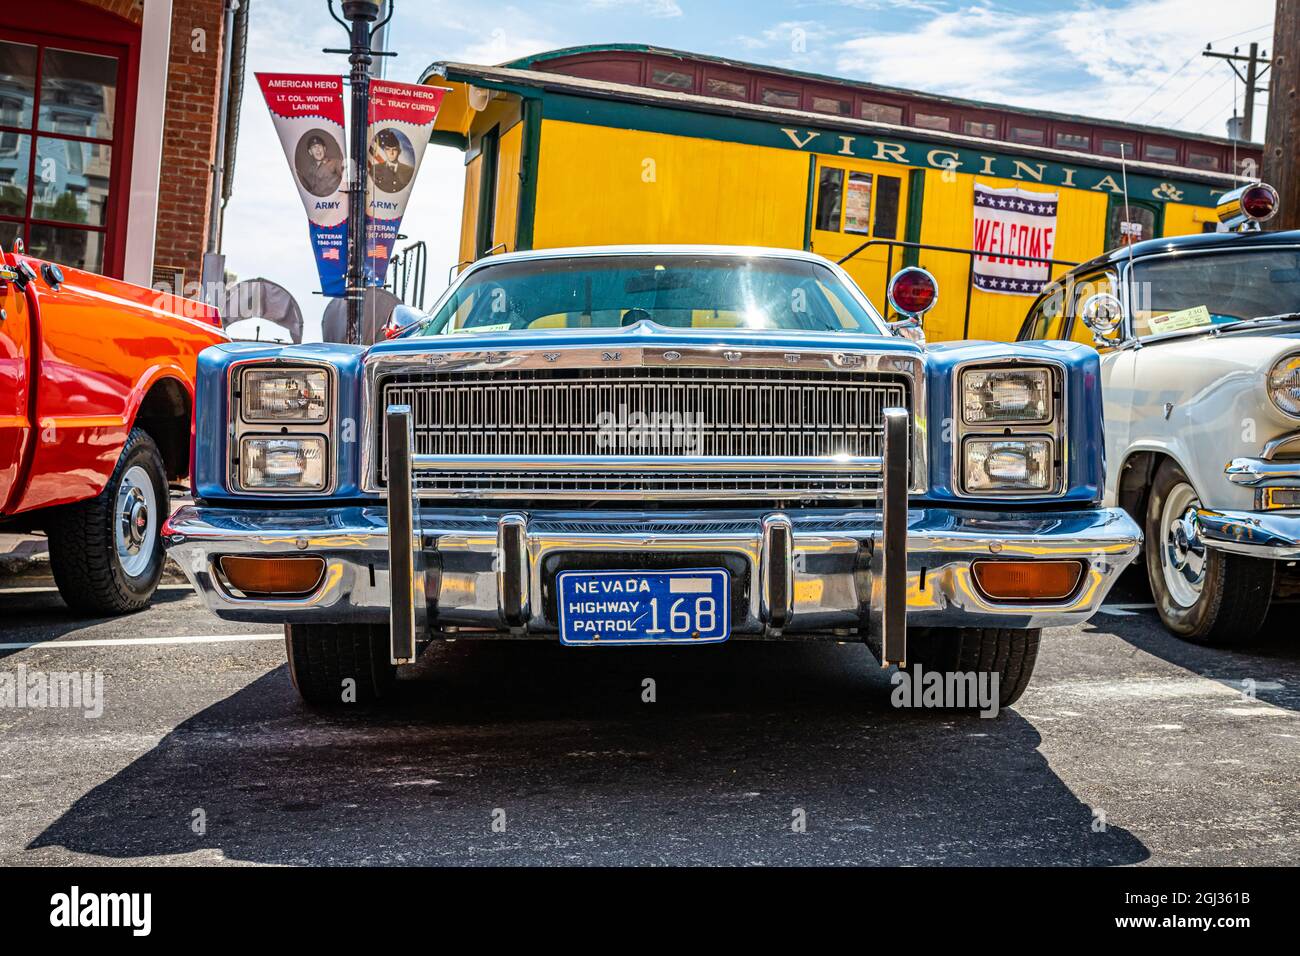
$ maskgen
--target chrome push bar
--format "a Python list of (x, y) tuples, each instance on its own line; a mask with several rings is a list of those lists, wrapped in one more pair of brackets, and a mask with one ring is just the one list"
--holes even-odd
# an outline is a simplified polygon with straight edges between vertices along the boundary
[[(835, 463), (844, 467), (861, 467), (883, 475), (882, 530), (878, 547), (872, 540), (870, 600), (865, 612), (864, 632), (879, 635), (882, 667), (907, 661), (908, 503), (910, 468), (909, 414), (904, 408), (885, 408), (884, 457)], [(411, 407), (391, 404), (385, 411), (388, 432), (390, 621), (392, 663), (411, 663), (415, 658), (417, 640), (424, 634), (429, 611), (424, 569), (425, 556), (414, 483), (415, 471), (440, 466), (413, 452)], [(795, 562), (793, 526), (789, 517), (776, 512), (762, 518), (758, 566), (759, 614), (765, 625), (777, 633), (790, 624), (795, 606)], [(494, 562), (499, 624), (514, 633), (524, 632), (533, 614), (527, 514), (511, 513), (499, 517)], [(702, 469), (740, 467), (741, 460), (703, 458), (684, 462), (678, 457), (676, 467), (693, 466)], [(584, 460), (583, 465), (595, 468), (645, 468), (645, 459)], [(808, 459), (779, 460), (782, 468)], [(827, 460), (818, 460), (817, 468), (824, 471)], [(754, 468), (753, 458), (743, 463)]]

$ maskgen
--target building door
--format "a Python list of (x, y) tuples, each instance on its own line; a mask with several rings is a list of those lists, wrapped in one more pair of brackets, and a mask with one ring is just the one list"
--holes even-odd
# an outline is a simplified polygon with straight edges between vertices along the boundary
[(12, 250), (15, 239), (22, 239), (29, 254), (95, 272), (118, 273), (118, 209), (124, 198), (123, 146), (131, 140), (126, 128), (126, 50), (112, 44), (18, 30), (0, 24), (0, 245)]
[[(811, 250), (835, 262), (849, 255), (869, 240), (901, 240), (906, 218), (905, 171), (894, 165), (817, 155), (813, 173), (813, 193), (810, 236)], [(889, 275), (890, 247), (874, 244), (842, 264), (876, 306), (884, 312), (884, 294)], [(895, 272), (904, 265), (902, 249), (893, 249), (892, 267)]]

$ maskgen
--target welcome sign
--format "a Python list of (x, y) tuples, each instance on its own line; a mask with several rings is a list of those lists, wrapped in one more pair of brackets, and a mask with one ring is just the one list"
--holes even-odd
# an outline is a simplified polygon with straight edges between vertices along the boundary
[(994, 188), (975, 182), (974, 187), (974, 239), (972, 248), (978, 253), (974, 258), (973, 283), (975, 288), (991, 293), (1037, 296), (1050, 279), (1051, 264), (1030, 261), (1034, 258), (1049, 259), (1053, 257), (1059, 194), (1032, 191), (1015, 188)]
[(257, 78), (274, 123), (309, 220), (309, 229), (323, 294), (341, 298), (345, 291), (348, 202), (344, 136), (344, 114), (342, 80), (338, 76), (294, 74), (256, 73)]
[(415, 178), (445, 93), (441, 88), (376, 80), (370, 83), (370, 93), (367, 138), (367, 211), (366, 262), (367, 284), (382, 285)]

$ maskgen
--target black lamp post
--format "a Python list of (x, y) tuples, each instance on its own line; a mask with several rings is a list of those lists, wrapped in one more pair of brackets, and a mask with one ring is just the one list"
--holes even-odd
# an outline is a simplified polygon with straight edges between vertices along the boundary
[(330, 14), (350, 32), (350, 49), (327, 49), (323, 52), (349, 55), (351, 96), (349, 215), (348, 220), (348, 265), (346, 279), (347, 318), (346, 339), (349, 344), (359, 344), (366, 284), (365, 258), (367, 221), (366, 204), (366, 165), (370, 67), (374, 56), (395, 55), (390, 52), (371, 50), (373, 34), (393, 16), (394, 0), (387, 0), (387, 12), (383, 21), (372, 27), (379, 18), (381, 4), (376, 0), (341, 0), (342, 18), (334, 11), (334, 0), (329, 0)]

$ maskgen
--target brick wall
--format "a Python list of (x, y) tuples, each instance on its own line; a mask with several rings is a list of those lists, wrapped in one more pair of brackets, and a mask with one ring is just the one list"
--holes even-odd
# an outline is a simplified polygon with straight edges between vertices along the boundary
[[(183, 275), (182, 282), (198, 282), (207, 235), (212, 178), (211, 168), (216, 147), (222, 52), (223, 0), (173, 0), (173, 11), (155, 249), (154, 276), (172, 281), (178, 272)], [(193, 30), (204, 30), (203, 48), (196, 51)]]

